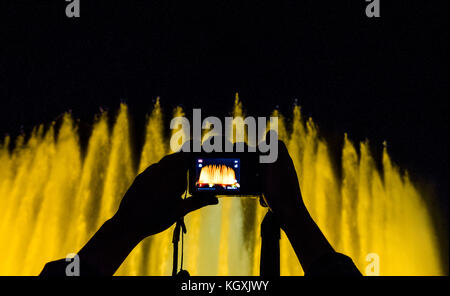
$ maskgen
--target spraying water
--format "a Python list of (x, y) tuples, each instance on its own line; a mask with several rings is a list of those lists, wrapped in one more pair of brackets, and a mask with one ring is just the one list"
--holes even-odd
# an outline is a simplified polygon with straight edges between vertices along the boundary
[[(82, 157), (77, 128), (70, 114), (65, 114), (57, 134), (54, 124), (45, 131), (43, 126), (36, 127), (27, 141), (19, 135), (12, 153), (8, 149), (10, 139), (6, 136), (0, 150), (0, 275), (38, 275), (46, 262), (62, 258), (79, 250), (103, 223), (114, 214), (124, 193), (136, 175), (171, 151), (164, 135), (163, 114), (158, 100), (147, 121), (145, 142), (140, 157), (138, 172), (133, 167), (132, 160), (134, 156), (130, 146), (129, 119), (126, 105), (121, 105), (112, 130), (108, 130), (108, 116), (105, 112), (96, 117), (85, 155)], [(381, 172), (377, 168), (366, 141), (356, 146), (345, 136), (342, 154), (342, 174), (336, 175), (327, 144), (320, 136), (312, 119), (303, 120), (299, 107), (295, 107), (288, 127), (283, 116), (276, 111), (272, 114), (279, 117), (279, 138), (286, 143), (295, 165), (305, 202), (312, 216), (336, 250), (351, 256), (362, 273), (371, 272), (369, 265), (377, 263), (381, 275), (440, 275), (443, 271), (438, 242), (426, 201), (408, 177), (393, 164), (384, 146)], [(188, 215), (185, 219), (188, 230), (185, 240), (184, 267), (193, 275), (259, 275), (260, 237), (259, 227), (266, 210), (254, 199), (229, 198), (221, 198), (219, 206), (208, 207)], [(116, 274), (121, 275), (170, 275), (172, 259), (171, 241), (173, 226), (167, 230), (144, 240), (131, 253)], [(281, 275), (302, 275), (303, 271), (284, 233), (281, 235)], [(244, 116), (241, 103), (236, 99), (233, 116)], [(183, 109), (175, 108), (173, 116), (184, 116)], [(380, 260), (373, 263), (374, 254)]]

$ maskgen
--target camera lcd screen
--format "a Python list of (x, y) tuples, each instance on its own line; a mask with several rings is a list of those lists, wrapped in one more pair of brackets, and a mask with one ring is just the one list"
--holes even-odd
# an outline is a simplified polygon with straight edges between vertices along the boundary
[(239, 158), (195, 158), (195, 189), (198, 191), (210, 191), (218, 193), (223, 192), (239, 192), (241, 187), (240, 180), (240, 167), (241, 163)]

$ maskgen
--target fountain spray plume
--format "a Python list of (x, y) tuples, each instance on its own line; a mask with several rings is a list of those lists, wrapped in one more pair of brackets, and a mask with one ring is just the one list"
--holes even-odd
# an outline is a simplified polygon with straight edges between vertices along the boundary
[[(54, 123), (45, 132), (42, 126), (36, 127), (26, 142), (23, 136), (18, 137), (12, 151), (8, 150), (10, 138), (6, 136), (0, 149), (0, 275), (36, 275), (41, 271), (46, 262), (62, 258), (79, 250), (103, 223), (116, 212), (121, 198), (137, 174), (170, 152), (168, 140), (164, 135), (163, 113), (158, 99), (147, 120), (144, 145), (139, 156), (130, 147), (129, 115), (125, 104), (121, 104), (112, 128), (108, 130), (108, 114), (104, 112), (97, 116), (87, 146), (86, 153), (82, 157), (76, 123), (70, 114), (64, 114), (57, 135)], [(367, 141), (355, 145), (345, 134), (341, 160), (337, 160), (341, 165), (341, 173), (337, 175), (329, 145), (321, 136), (314, 120), (303, 118), (299, 107), (295, 106), (288, 122), (276, 109), (271, 116), (278, 116), (278, 137), (285, 142), (295, 165), (305, 203), (312, 216), (336, 250), (351, 256), (362, 273), (370, 273), (368, 266), (376, 255), (378, 259), (380, 275), (439, 275), (445, 272), (436, 230), (431, 218), (434, 213), (428, 205), (429, 197), (422, 194), (406, 174), (391, 161), (386, 146), (383, 151), (381, 169), (378, 170)], [(257, 275), (259, 271), (260, 233), (259, 226), (266, 210), (255, 199), (222, 198), (219, 205), (191, 213), (184, 219), (189, 230), (185, 240), (185, 267), (193, 275)], [(128, 257), (116, 273), (120, 275), (169, 275), (172, 261), (170, 248), (173, 227), (144, 240)], [(284, 233), (281, 235), (281, 275), (302, 275), (303, 271)], [(242, 105), (237, 95), (232, 115), (244, 117)], [(174, 110), (173, 118), (183, 116), (184, 111), (179, 107)], [(246, 131), (239, 126), (243, 121), (235, 121), (235, 131)], [(141, 159), (136, 169), (133, 165), (133, 159)]]

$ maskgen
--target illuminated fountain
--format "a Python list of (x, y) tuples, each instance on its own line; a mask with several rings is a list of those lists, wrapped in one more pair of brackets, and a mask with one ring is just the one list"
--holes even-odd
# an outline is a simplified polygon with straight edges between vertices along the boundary
[[(135, 176), (169, 152), (168, 140), (164, 136), (163, 115), (158, 101), (147, 121), (145, 140), (137, 172), (131, 163), (134, 156), (130, 146), (129, 119), (126, 105), (121, 105), (112, 130), (108, 130), (108, 117), (105, 112), (97, 116), (88, 144), (86, 154), (82, 156), (76, 124), (70, 114), (65, 114), (57, 134), (54, 124), (45, 132), (43, 126), (36, 127), (27, 141), (19, 135), (12, 153), (7, 150), (10, 141), (7, 136), (0, 147), (0, 275), (36, 275), (41, 271), (46, 262), (63, 258), (69, 253), (77, 252), (95, 232), (117, 209), (121, 198)], [(378, 171), (367, 141), (356, 146), (345, 136), (342, 154), (342, 177), (336, 174), (326, 141), (320, 137), (316, 126), (311, 119), (303, 120), (299, 107), (294, 107), (290, 127), (276, 110), (273, 115), (279, 117), (279, 136), (287, 145), (296, 168), (305, 202), (312, 216), (336, 250), (351, 256), (361, 271), (365, 274), (367, 254), (378, 254), (381, 275), (438, 275), (444, 272), (437, 235), (426, 199), (408, 177), (393, 164), (385, 146), (382, 158), (382, 170)], [(259, 226), (266, 210), (254, 199), (222, 198), (219, 205), (204, 208), (185, 217), (188, 232), (185, 238), (184, 267), (193, 275), (258, 275), (260, 246)], [(146, 239), (132, 252), (118, 271), (118, 275), (170, 275), (172, 260), (171, 242), (173, 227)], [(281, 246), (281, 275), (302, 275), (303, 271), (286, 237), (282, 233)], [(241, 105), (237, 99), (232, 116), (243, 116)], [(173, 116), (183, 116), (183, 110), (177, 107)]]

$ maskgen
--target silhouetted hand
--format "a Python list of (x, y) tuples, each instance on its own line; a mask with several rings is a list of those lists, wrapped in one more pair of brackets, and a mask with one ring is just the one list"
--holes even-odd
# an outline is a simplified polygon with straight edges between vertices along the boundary
[(278, 159), (273, 163), (263, 165), (263, 197), (266, 203), (279, 221), (281, 227), (285, 232), (290, 241), (305, 272), (309, 271), (312, 264), (325, 256), (333, 256), (336, 254), (331, 246), (311, 217), (303, 201), (295, 168), (292, 160), (285, 145), (282, 141), (278, 141)]
[(193, 198), (182, 199), (183, 194), (187, 188), (187, 172), (190, 163), (188, 154), (184, 153), (176, 153), (164, 157), (159, 162), (148, 167), (145, 171), (138, 175), (131, 186), (126, 193), (122, 200), (119, 208), (113, 219), (126, 228), (132, 235), (142, 239), (146, 237), (163, 231), (173, 225), (177, 220), (190, 212), (208, 205), (217, 204), (218, 202), (217, 198), (213, 197)]
[(297, 176), (295, 168), (292, 160), (285, 145), (282, 141), (278, 141), (278, 158), (274, 163), (264, 164), (263, 167), (263, 197), (266, 203), (278, 219), (283, 229), (290, 226), (289, 224), (293, 218), (295, 220), (302, 216), (307, 215), (308, 212), (303, 201)]
[[(161, 232), (168, 228), (182, 217), (190, 212), (205, 206), (218, 203), (217, 198), (213, 197), (194, 198), (182, 199), (182, 195), (187, 188), (187, 172), (189, 164), (189, 154), (183, 153), (177, 153), (166, 156), (157, 163), (150, 166), (142, 173), (138, 175), (124, 196), (117, 212), (111, 219), (107, 220), (91, 239), (78, 253), (81, 264), (80, 275), (113, 275), (132, 250), (147, 236)], [(47, 263), (41, 275), (64, 275), (66, 264), (64, 260)]]

